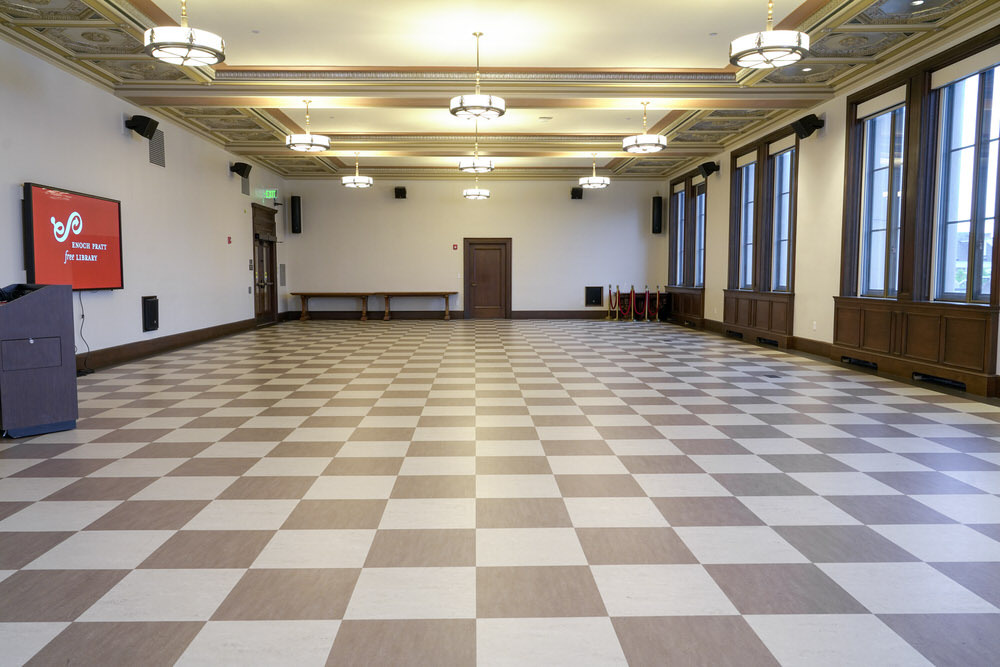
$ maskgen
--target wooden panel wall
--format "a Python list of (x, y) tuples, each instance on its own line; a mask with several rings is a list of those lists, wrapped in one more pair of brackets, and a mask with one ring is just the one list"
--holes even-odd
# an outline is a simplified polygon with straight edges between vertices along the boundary
[(724, 290), (724, 323), (726, 330), (742, 334), (745, 339), (755, 342), (759, 339), (775, 341), (781, 347), (788, 347), (792, 337), (794, 295), (789, 293), (767, 292), (754, 292), (742, 290)]

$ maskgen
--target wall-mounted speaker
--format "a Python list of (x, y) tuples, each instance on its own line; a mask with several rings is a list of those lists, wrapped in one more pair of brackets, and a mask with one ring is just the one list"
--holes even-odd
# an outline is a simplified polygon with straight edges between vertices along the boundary
[(792, 123), (791, 127), (796, 135), (800, 140), (808, 137), (813, 134), (816, 130), (824, 127), (825, 121), (814, 114), (810, 114)]
[(407, 191), (405, 187), (394, 187), (394, 195), (395, 199), (406, 199)]
[(707, 179), (711, 174), (719, 171), (721, 166), (716, 162), (704, 162), (698, 166), (698, 172), (702, 177)]
[(576, 200), (583, 199), (583, 187), (571, 187), (571, 199)]
[(654, 196), (652, 199), (652, 234), (661, 234), (663, 231), (663, 196)]
[(302, 232), (301, 201), (301, 196), (291, 196), (290, 201), (291, 233), (298, 234)]
[(135, 132), (146, 139), (151, 139), (155, 135), (158, 125), (158, 121), (148, 117), (140, 115), (134, 115), (125, 122), (125, 127)]
[(158, 298), (155, 296), (141, 296), (142, 310), (142, 328), (143, 332), (153, 331), (158, 329)]
[(242, 178), (248, 178), (252, 168), (252, 165), (242, 162), (238, 162), (230, 164), (230, 171), (236, 174)]

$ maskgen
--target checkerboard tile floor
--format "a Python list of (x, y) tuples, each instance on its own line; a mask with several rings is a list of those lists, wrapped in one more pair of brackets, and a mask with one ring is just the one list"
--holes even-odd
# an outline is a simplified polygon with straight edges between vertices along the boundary
[(989, 405), (682, 328), (656, 324), (585, 321), (291, 322), (109, 369), (81, 379), (78, 429), (0, 444), (0, 664), (580, 665), (1000, 665), (1000, 411)]

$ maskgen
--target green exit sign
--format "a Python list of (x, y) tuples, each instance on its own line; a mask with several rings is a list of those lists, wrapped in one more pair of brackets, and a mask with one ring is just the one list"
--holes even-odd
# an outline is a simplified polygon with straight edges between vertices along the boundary
[(265, 189), (263, 195), (263, 199), (277, 199), (277, 189)]

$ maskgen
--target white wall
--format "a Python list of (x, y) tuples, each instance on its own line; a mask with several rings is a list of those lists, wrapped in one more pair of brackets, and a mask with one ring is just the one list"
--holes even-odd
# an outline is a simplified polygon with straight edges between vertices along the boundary
[[(493, 192), (490, 200), (472, 201), (462, 198), (461, 189), (472, 186), (471, 179), (447, 181), (403, 181), (378, 179), (371, 190), (352, 190), (330, 181), (289, 181), (288, 193), (302, 196), (303, 234), (287, 236), (284, 250), (288, 263), (288, 284), (291, 291), (415, 291), (452, 290), (460, 292), (452, 307), (455, 311), (463, 308), (463, 238), (508, 237), (512, 239), (512, 310), (517, 311), (544, 310), (584, 310), (584, 286), (618, 284), (626, 291), (632, 283), (639, 289), (665, 283), (667, 250), (665, 234), (651, 235), (651, 200), (661, 183), (614, 180), (607, 190), (586, 190), (582, 201), (569, 199), (573, 181), (508, 181), (484, 178), (479, 182)], [(393, 299), (393, 307), (402, 310), (442, 310), (443, 304), (422, 299)], [(310, 301), (311, 310), (350, 310), (358, 306), (347, 300)], [(407, 187), (407, 199), (397, 201), (392, 194), (395, 186)], [(298, 299), (293, 297), (285, 305), (291, 311), (299, 308)]]
[[(121, 200), (125, 290), (80, 293), (87, 314), (84, 335), (92, 350), (252, 318), (253, 314), (249, 261), (252, 255), (251, 198), (241, 194), (240, 180), (227, 169), (238, 158), (168, 121), (154, 110), (144, 111), (7, 43), (0, 41), (0, 220), (0, 286), (25, 281), (21, 224), (21, 183), (32, 182)], [(147, 141), (123, 129), (123, 113), (148, 115), (159, 120), (166, 139), (166, 169), (149, 163)], [(160, 310), (160, 330), (144, 334), (141, 330), (140, 296), (158, 295)], [(257, 166), (250, 175), (251, 188), (285, 187), (277, 176)], [(75, 295), (76, 323), (79, 330), (79, 297)], [(279, 262), (285, 261), (279, 244)]]

